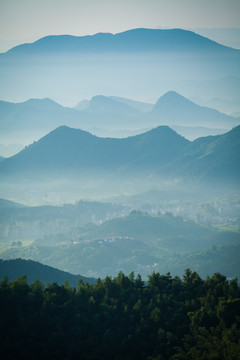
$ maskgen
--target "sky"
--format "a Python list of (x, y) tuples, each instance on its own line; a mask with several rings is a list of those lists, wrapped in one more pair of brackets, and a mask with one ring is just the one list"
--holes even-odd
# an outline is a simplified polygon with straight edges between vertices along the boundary
[(228, 28), (235, 27), (240, 28), (240, 0), (0, 0), (0, 52), (5, 51), (12, 47), (21, 43), (32, 42), (47, 35), (64, 34), (78, 35), (78, 36), (94, 34), (98, 32), (106, 32), (117, 33), (126, 30), (139, 27), (154, 28), (158, 27), (169, 28)]

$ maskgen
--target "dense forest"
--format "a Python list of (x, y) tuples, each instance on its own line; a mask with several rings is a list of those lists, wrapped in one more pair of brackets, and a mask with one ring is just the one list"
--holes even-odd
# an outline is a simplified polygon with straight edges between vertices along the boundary
[(78, 289), (73, 288), (66, 282), (61, 286), (56, 283), (45, 286), (38, 279), (29, 285), (26, 276), (22, 276), (11, 282), (5, 276), (0, 285), (0, 297), (1, 315), (0, 319), (1, 343), (1, 351), (5, 359), (65, 359), (126, 360), (130, 359), (147, 360), (211, 360), (238, 360), (240, 351), (240, 288), (236, 279), (229, 280), (218, 272), (204, 280), (196, 273), (187, 269), (182, 278), (156, 273), (150, 275), (147, 282), (143, 282), (139, 274), (136, 278), (133, 272), (128, 277), (121, 272), (114, 278), (106, 277), (104, 281), (98, 279), (96, 283), (91, 285), (79, 279)]

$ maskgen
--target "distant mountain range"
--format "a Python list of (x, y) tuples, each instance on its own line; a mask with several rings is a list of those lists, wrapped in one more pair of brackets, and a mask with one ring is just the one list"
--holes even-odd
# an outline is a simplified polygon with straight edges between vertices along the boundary
[(142, 134), (122, 139), (106, 138), (100, 138), (83, 131), (62, 126), (51, 132), (13, 157), (3, 160), (0, 164), (0, 173), (2, 178), (6, 176), (19, 177), (29, 176), (35, 178), (64, 175), (70, 177), (85, 175), (98, 176), (105, 174), (128, 177), (135, 176), (150, 176), (178, 178), (193, 180), (213, 180), (217, 181), (228, 180), (238, 183), (240, 175), (240, 126), (223, 135), (200, 138), (192, 142), (188, 141), (166, 126), (161, 126)]
[(151, 115), (154, 119), (155, 123), (157, 120), (159, 124), (173, 125), (192, 126), (199, 126), (211, 128), (216, 128), (229, 129), (234, 126), (239, 125), (239, 121), (231, 117), (221, 113), (216, 110), (200, 106), (196, 104), (174, 91), (170, 91), (161, 97), (160, 98), (155, 105), (152, 110)]
[[(150, 112), (152, 109), (154, 105), (153, 104), (139, 101), (137, 101), (121, 97), (115, 96), (108, 96), (110, 97), (105, 97), (113, 100), (117, 102), (125, 104), (130, 106), (130, 107), (143, 112)], [(91, 100), (90, 100), (84, 99), (86, 100), (81, 100), (75, 107), (75, 109), (81, 110), (85, 110), (86, 109), (90, 106)]]
[(138, 110), (146, 113), (151, 111), (154, 105), (150, 103), (142, 102), (129, 99), (121, 97), (113, 96), (108, 97), (110, 98), (121, 103), (126, 104)]
[(70, 108), (66, 108), (49, 99), (31, 99), (22, 103), (11, 103), (3, 101), (0, 101), (0, 118), (1, 140), (8, 139), (18, 140), (25, 142), (35, 136), (41, 136), (59, 125), (68, 124), (68, 119), (73, 121), (78, 119), (79, 112)]
[(82, 171), (85, 170), (103, 170), (116, 171), (120, 169), (123, 171), (145, 168), (152, 169), (158, 166), (165, 164), (174, 160), (181, 154), (183, 154), (185, 148), (189, 141), (179, 135), (168, 127), (165, 126), (154, 129), (146, 133), (131, 137), (121, 139), (107, 138), (100, 138), (84, 131), (62, 126), (51, 132), (16, 155), (3, 161), (1, 165), (2, 172), (14, 172), (18, 171), (22, 173), (25, 171), (35, 172), (56, 171), (64, 172), (72, 170)]
[(179, 29), (162, 30), (156, 29), (149, 29), (139, 28), (119, 33), (114, 35), (110, 33), (98, 33), (94, 35), (81, 37), (68, 35), (59, 35), (47, 36), (38, 40), (31, 44), (25, 44), (14, 47), (2, 55), (6, 55), (10, 56), (17, 55), (37, 55), (67, 52), (69, 53), (108, 52), (151, 52), (160, 51), (158, 52), (175, 51), (194, 51), (198, 53), (206, 52), (211, 53), (217, 51), (221, 53), (234, 53), (234, 49), (228, 48), (191, 31)]
[(134, 101), (129, 99), (116, 97), (96, 96), (86, 103), (82, 111), (75, 108), (70, 108), (64, 107), (49, 99), (31, 99), (23, 103), (11, 103), (0, 101), (0, 143), (5, 141), (30, 143), (59, 126), (65, 125), (89, 131), (101, 136), (122, 137), (138, 134), (154, 127), (161, 125), (168, 125), (184, 136), (192, 140), (200, 136), (213, 135), (220, 134), (239, 124), (240, 120), (221, 113), (215, 110), (200, 106), (190, 101), (176, 92), (171, 91), (160, 97), (155, 105)]
[(4, 260), (0, 259), (0, 279), (2, 280), (3, 276), (7, 275), (10, 282), (11, 281), (16, 280), (20, 276), (27, 275), (27, 279), (30, 284), (37, 279), (41, 281), (45, 285), (48, 283), (53, 283), (57, 282), (59, 285), (63, 285), (68, 279), (69, 284), (77, 288), (78, 286), (78, 281), (80, 278), (84, 281), (92, 284), (96, 282), (96, 280), (92, 278), (87, 278), (80, 275), (74, 275), (64, 271), (62, 271), (47, 265), (44, 265), (38, 262), (30, 260), (18, 259)]
[(127, 104), (123, 102), (121, 102), (109, 97), (99, 95), (92, 98), (90, 102), (88, 107), (84, 110), (92, 113), (101, 114), (105, 114), (109, 113), (123, 115), (140, 115), (140, 111), (130, 105)]
[(226, 76), (222, 76), (218, 78), (201, 79), (196, 81), (195, 79), (186, 79), (182, 81), (180, 86), (176, 86), (176, 90), (180, 92), (193, 101), (203, 106), (207, 106), (211, 108), (217, 109), (222, 112), (229, 114), (240, 111), (239, 92), (240, 94), (240, 76), (235, 76), (230, 75)]
[[(143, 29), (134, 29), (113, 35), (101, 33), (95, 35), (79, 37), (66, 35), (48, 36), (30, 44), (22, 44), (0, 55), (0, 98), (13, 101), (19, 101), (30, 98), (54, 97), (60, 103), (62, 98), (71, 103), (81, 98), (89, 98), (96, 94), (109, 94), (110, 91), (120, 97), (135, 98), (144, 98), (147, 93), (149, 99), (156, 99), (159, 93), (163, 93), (171, 89), (183, 90), (182, 82), (188, 79), (196, 81), (201, 81), (230, 76), (240, 77), (239, 63), (240, 59), (240, 51), (219, 44), (193, 32), (179, 29), (165, 30)], [(196, 90), (191, 96), (198, 95)]]

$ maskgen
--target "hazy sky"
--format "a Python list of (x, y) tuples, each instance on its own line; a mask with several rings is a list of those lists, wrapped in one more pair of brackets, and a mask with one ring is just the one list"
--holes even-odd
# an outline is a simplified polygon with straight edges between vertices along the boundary
[(108, 32), (117, 33), (131, 28), (142, 27), (174, 27), (185, 28), (208, 27), (240, 27), (240, 0), (0, 0), (0, 51), (4, 51), (8, 48), (16, 44), (33, 41), (41, 37), (51, 34), (65, 34), (80, 35), (93, 34), (99, 32)]

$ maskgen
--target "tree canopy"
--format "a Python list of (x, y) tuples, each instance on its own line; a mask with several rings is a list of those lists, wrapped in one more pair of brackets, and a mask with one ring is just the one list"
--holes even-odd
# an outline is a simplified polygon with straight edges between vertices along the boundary
[(143, 282), (140, 275), (136, 276), (132, 273), (128, 276), (121, 272), (115, 278), (107, 277), (102, 282), (99, 278), (96, 283), (91, 285), (79, 279), (78, 289), (73, 288), (67, 281), (61, 286), (55, 283), (44, 286), (37, 278), (32, 284), (28, 284), (26, 276), (22, 276), (11, 282), (5, 277), (0, 285), (0, 293), (1, 315), (0, 319), (1, 343), (1, 352), (5, 354), (5, 359), (17, 358), (22, 359), (73, 359), (77, 358), (86, 359), (106, 360), (137, 359), (144, 360), (219, 359), (230, 360), (239, 359), (240, 347), (240, 288), (236, 279), (230, 280), (218, 273), (203, 280), (197, 273), (187, 269), (182, 279), (168, 274), (162, 275), (156, 272), (149, 276), (148, 282)]

